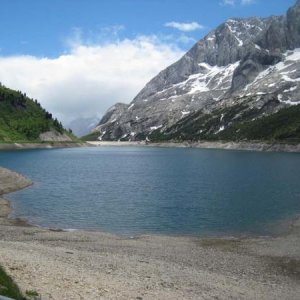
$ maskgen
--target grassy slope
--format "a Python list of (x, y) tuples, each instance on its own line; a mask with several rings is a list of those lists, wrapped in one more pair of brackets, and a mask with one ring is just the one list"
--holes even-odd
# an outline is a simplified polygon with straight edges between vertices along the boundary
[(80, 138), (83, 141), (97, 141), (100, 134), (98, 133), (100, 132), (93, 132)]
[(0, 142), (13, 142), (18, 141), (20, 142), (39, 141), (39, 135), (44, 132), (51, 130), (69, 134), (56, 119), (53, 119), (51, 114), (41, 107), (39, 103), (27, 97), (26, 95), (0, 85)]

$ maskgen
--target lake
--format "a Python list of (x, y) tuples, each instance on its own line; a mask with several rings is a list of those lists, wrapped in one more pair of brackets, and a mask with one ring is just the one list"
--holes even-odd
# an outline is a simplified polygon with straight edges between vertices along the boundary
[(289, 153), (272, 153), (194, 149), (137, 147), (100, 147), (98, 148), (75, 148), (46, 150), (0, 151), (0, 165), (22, 173), (34, 182), (34, 186), (7, 196), (13, 202), (14, 216), (25, 218), (33, 224), (54, 228), (96, 230), (129, 235), (149, 233), (177, 235), (269, 234), (274, 229), (272, 225), (300, 213), (300, 155)]

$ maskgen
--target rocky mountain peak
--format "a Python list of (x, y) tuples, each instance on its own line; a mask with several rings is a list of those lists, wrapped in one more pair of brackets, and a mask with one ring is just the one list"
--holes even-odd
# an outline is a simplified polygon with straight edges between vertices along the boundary
[(291, 8), (288, 10), (287, 15), (287, 20), (288, 40), (289, 48), (291, 49), (295, 48), (300, 47), (300, 1), (298, 0), (296, 4)]
[[(247, 103), (246, 95), (253, 97), (253, 93), (268, 94), (268, 89), (274, 93), (281, 93), (283, 86), (298, 82), (296, 77), (285, 78), (281, 72), (285, 67), (277, 64), (285, 64), (290, 54), (286, 52), (300, 47), (300, 0), (290, 9), (285, 16), (273, 16), (269, 18), (231, 18), (211, 32), (197, 43), (178, 61), (161, 72), (148, 83), (133, 100), (129, 105), (123, 104), (117, 104), (107, 112), (96, 129), (102, 139), (143, 139), (154, 131), (158, 130), (163, 131), (194, 112), (201, 110), (210, 111), (217, 106), (228, 105), (233, 97), (243, 98)], [(266, 74), (266, 78), (260, 78), (261, 74), (271, 68), (275, 72)], [(299, 62), (294, 59), (291, 64), (295, 65)], [(278, 84), (272, 80), (282, 80)], [(293, 93), (297, 92), (294, 85)], [(292, 66), (287, 63), (287, 68)]]

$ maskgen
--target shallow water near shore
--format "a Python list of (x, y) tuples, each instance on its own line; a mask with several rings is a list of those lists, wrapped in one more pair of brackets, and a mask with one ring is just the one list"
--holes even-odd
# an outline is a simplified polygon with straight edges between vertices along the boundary
[(25, 218), (31, 223), (42, 226), (69, 229), (99, 230), (120, 234), (143, 234), (147, 233), (181, 235), (270, 234), (274, 229), (272, 225), (300, 212), (300, 155), (288, 153), (271, 153), (192, 149), (170, 149), (139, 147), (102, 147), (46, 150), (8, 151), (0, 152), (0, 165), (17, 171), (31, 179), (34, 183), (33, 187), (8, 195), (12, 202), (15, 217)]

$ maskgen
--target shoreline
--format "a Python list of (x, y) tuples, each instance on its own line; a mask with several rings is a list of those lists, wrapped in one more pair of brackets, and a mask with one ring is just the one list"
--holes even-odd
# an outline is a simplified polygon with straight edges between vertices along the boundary
[(273, 228), (265, 233), (242, 232), (214, 233), (205, 233), (201, 234), (191, 233), (155, 233), (149, 232), (124, 234), (111, 231), (106, 231), (99, 229), (64, 228), (58, 227), (49, 227), (42, 225), (31, 223), (27, 218), (11, 217), (13, 210), (11, 204), (11, 200), (1, 197), (6, 195), (0, 195), (0, 225), (16, 226), (37, 228), (48, 231), (57, 232), (79, 232), (88, 234), (90, 233), (106, 234), (114, 236), (118, 238), (137, 238), (145, 236), (180, 238), (209, 239), (222, 239), (220, 240), (235, 239), (239, 240), (246, 239), (269, 238), (285, 237), (284, 236), (292, 234), (296, 228), (300, 230), (300, 215), (298, 214), (287, 217), (268, 224), (267, 226)]
[(173, 148), (187, 148), (210, 149), (235, 150), (246, 151), (272, 152), (281, 152), (300, 153), (300, 144), (295, 145), (274, 143), (275, 144), (270, 144), (263, 142), (212, 142), (208, 141), (198, 142), (189, 142), (189, 141), (177, 143), (173, 142), (152, 142), (147, 144), (142, 141), (131, 142), (105, 141), (86, 141), (87, 144), (95, 147), (124, 146), (137, 146), (150, 147)]
[(0, 225), (28, 226), (30, 226), (26, 221), (19, 218), (9, 218), (12, 211), (12, 209), (10, 201), (4, 198), (3, 199), (3, 195), (23, 189), (32, 185), (32, 181), (29, 180), (23, 176), (15, 172), (9, 170), (5, 168), (0, 167)]
[(72, 142), (74, 143), (66, 142), (52, 142), (54, 143), (49, 142), (45, 142), (43, 143), (0, 143), (0, 151), (4, 150), (12, 150), (41, 149), (46, 149), (67, 148), (86, 147), (90, 147), (92, 146), (84, 142)]
[[(209, 299), (213, 298), (226, 299), (297, 299), (300, 292), (300, 218), (291, 222), (290, 231), (280, 236), (252, 237), (217, 237), (203, 238), (191, 236), (143, 235), (130, 237), (101, 232), (51, 230), (45, 228), (24, 226), (27, 224), (0, 223), (0, 263), (14, 279), (22, 291), (35, 290), (44, 299), (191, 299)], [(29, 186), (33, 183), (15, 172), (0, 168), (0, 195)], [(0, 216), (7, 216), (10, 208), (7, 200), (0, 200)]]
[(31, 227), (35, 227), (35, 225), (33, 225), (29, 224), (27, 220), (19, 218), (10, 218), (10, 216), (13, 210), (11, 206), (11, 202), (9, 200), (0, 197), (0, 225), (16, 226)]
[[(206, 234), (202, 235), (192, 234), (167, 234), (163, 233), (161, 234), (147, 233), (122, 235), (117, 233), (98, 230), (79, 229), (73, 228), (67, 229), (42, 226), (37, 224), (30, 223), (28, 220), (17, 217), (10, 217), (13, 211), (10, 200), (3, 197), (7, 194), (24, 189), (33, 185), (33, 182), (22, 175), (18, 173), (2, 167), (0, 165), (0, 225), (21, 226), (37, 228), (51, 231), (64, 232), (69, 232), (96, 233), (113, 235), (120, 238), (124, 237), (155, 236), (164, 237), (207, 239), (211, 238), (216, 239), (229, 239), (227, 238), (241, 239), (264, 238), (262, 237), (273, 238), (293, 234), (295, 228), (300, 231), (300, 214), (295, 214), (284, 218), (268, 225), (274, 228), (277, 228), (264, 235), (246, 232), (226, 234)], [(139, 142), (138, 145), (143, 146)], [(121, 147), (126, 145), (121, 144)]]
[(256, 141), (250, 142), (228, 142), (210, 141), (192, 142), (188, 141), (180, 142), (151, 142), (147, 143), (143, 141), (86, 141), (84, 142), (78, 142), (70, 143), (66, 142), (56, 143), (0, 143), (0, 151), (12, 150), (47, 149), (69, 148), (86, 147), (129, 147), (133, 146), (138, 147), (148, 147), (171, 148), (191, 148), (204, 149), (229, 150), (246, 151), (269, 152), (277, 152), (300, 153), (300, 144), (291, 145), (293, 144), (268, 143)]

